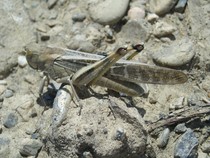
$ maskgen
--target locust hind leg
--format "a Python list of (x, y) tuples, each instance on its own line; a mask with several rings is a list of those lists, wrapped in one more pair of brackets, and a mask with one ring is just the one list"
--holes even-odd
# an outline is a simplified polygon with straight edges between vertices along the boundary
[(131, 51), (140, 52), (142, 49), (143, 48), (141, 44), (137, 44), (139, 45), (130, 45), (126, 47), (122, 47), (118, 49), (117, 50), (117, 51), (111, 53), (107, 56), (99, 61), (84, 67), (79, 70), (73, 75), (72, 80), (73, 84), (76, 85), (91, 85), (96, 83), (96, 81), (100, 79), (116, 62), (127, 54), (129, 54)]
[(44, 77), (43, 77), (39, 87), (39, 97), (41, 101), (41, 102), (44, 106), (44, 110), (42, 111), (42, 115), (47, 108), (47, 105), (45, 101), (44, 102), (43, 93), (44, 88), (46, 81), (48, 86), (49, 84), (49, 79), (48, 75), (44, 74)]
[(71, 100), (73, 100), (74, 96), (76, 100), (79, 105), (80, 109), (79, 110), (78, 115), (81, 115), (81, 111), (83, 106), (80, 101), (80, 99), (76, 91), (72, 81), (72, 76), (68, 76), (70, 77), (66, 77), (59, 79), (57, 79), (56, 82), (61, 83), (66, 83), (70, 85), (72, 94)]

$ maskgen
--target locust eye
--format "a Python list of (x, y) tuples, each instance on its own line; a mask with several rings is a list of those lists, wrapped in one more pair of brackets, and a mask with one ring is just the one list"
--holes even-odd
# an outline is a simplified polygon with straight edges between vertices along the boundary
[(134, 48), (132, 49), (134, 49), (138, 52), (142, 51), (144, 49), (144, 45), (142, 44), (139, 44), (131, 46)]
[(36, 54), (32, 53), (32, 52), (27, 50), (26, 53), (26, 58), (29, 65), (31, 67), (34, 69), (38, 69), (38, 63), (37, 60), (38, 62), (38, 57), (40, 57)]

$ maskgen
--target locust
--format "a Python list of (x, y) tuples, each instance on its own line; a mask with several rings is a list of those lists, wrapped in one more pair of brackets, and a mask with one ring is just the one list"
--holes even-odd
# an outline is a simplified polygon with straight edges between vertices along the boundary
[[(45, 75), (43, 83), (50, 79), (52, 79), (59, 83), (66, 83), (70, 85), (74, 94), (73, 94), (79, 102), (79, 98), (76, 93), (75, 88), (76, 87), (96, 85), (99, 86), (106, 87), (115, 91), (124, 93), (130, 96), (138, 96), (142, 95), (142, 90), (139, 85), (140, 83), (159, 84), (181, 84), (187, 81), (187, 75), (181, 71), (176, 70), (162, 67), (159, 67), (155, 65), (149, 65), (135, 61), (130, 60), (145, 48), (143, 44), (137, 44), (135, 45), (129, 45), (121, 47), (116, 50), (105, 55), (101, 55), (88, 53), (79, 51), (62, 48), (55, 47), (51, 46), (39, 46), (37, 45), (25, 48), (26, 58), (29, 65), (34, 69), (43, 71)], [(40, 94), (43, 90), (43, 84), (40, 89)]]

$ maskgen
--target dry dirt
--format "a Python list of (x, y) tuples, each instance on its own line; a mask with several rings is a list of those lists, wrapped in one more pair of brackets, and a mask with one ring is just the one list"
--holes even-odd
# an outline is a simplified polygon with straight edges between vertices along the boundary
[[(148, 132), (149, 123), (156, 121), (167, 116), (176, 110), (171, 106), (179, 104), (178, 109), (184, 109), (193, 106), (201, 106), (209, 103), (210, 91), (210, 78), (209, 74), (210, 70), (210, 18), (209, 14), (210, 10), (210, 3), (204, 0), (190, 1), (189, 0), (184, 13), (171, 12), (162, 17), (159, 17), (158, 21), (162, 21), (172, 24), (177, 30), (172, 35), (160, 38), (154, 35), (154, 24), (142, 19), (141, 26), (130, 20), (125, 16), (116, 24), (109, 27), (96, 23), (91, 19), (87, 10), (87, 2), (72, 0), (71, 1), (59, 0), (53, 5), (53, 1), (13, 0), (1, 0), (0, 5), (0, 94), (0, 108), (1, 130), (0, 157), (4, 157), (19, 158), (24, 156), (20, 152), (28, 139), (35, 139), (42, 143), (42, 147), (33, 157), (64, 157), (106, 158), (117, 157), (155, 157), (162, 158), (174, 157), (174, 150), (176, 142), (182, 134), (177, 134), (173, 129), (179, 123), (176, 123), (171, 126), (167, 126), (170, 130), (169, 140), (165, 148), (158, 148), (158, 136), (165, 127), (160, 128), (157, 132), (152, 134)], [(74, 101), (69, 104), (68, 111), (62, 124), (53, 126), (55, 111), (52, 107), (53, 96), (46, 88), (44, 91), (44, 98), (50, 106), (43, 112), (44, 108), (43, 103), (40, 99), (38, 94), (40, 82), (43, 76), (42, 73), (33, 69), (27, 65), (22, 68), (18, 62), (18, 57), (25, 54), (23, 52), (23, 47), (30, 43), (37, 43), (41, 45), (49, 45), (57, 47), (76, 49), (89, 52), (107, 52), (127, 43), (144, 42), (145, 49), (135, 60), (151, 64), (155, 64), (153, 58), (154, 54), (166, 49), (172, 52), (177, 52), (181, 51), (178, 44), (183, 38), (192, 41), (192, 45), (193, 58), (183, 65), (171, 67), (184, 72), (188, 76), (188, 80), (185, 84), (171, 85), (148, 85), (149, 93), (143, 97), (120, 97), (119, 94), (100, 87), (91, 87), (94, 92), (89, 95), (85, 95), (85, 90), (80, 90), (83, 107), (81, 114), (78, 117), (78, 108)], [(184, 122), (186, 126), (194, 131), (199, 143), (197, 152), (199, 158), (208, 157), (208, 153), (201, 151), (202, 143), (208, 141), (209, 115), (203, 115), (203, 117)], [(4, 123), (10, 113), (14, 113), (18, 118), (17, 124), (14, 127), (6, 128)], [(84, 20), (80, 22), (72, 20), (72, 17), (78, 13), (87, 16)], [(113, 37), (110, 39), (106, 33), (111, 30)], [(145, 7), (147, 12), (150, 4), (146, 1)], [(5, 144), (4, 139), (10, 142)], [(168, 48), (171, 44), (173, 47)]]

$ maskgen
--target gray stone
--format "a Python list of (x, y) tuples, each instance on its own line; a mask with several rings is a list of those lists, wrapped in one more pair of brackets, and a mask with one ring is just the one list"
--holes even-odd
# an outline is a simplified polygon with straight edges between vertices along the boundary
[(58, 0), (49, 0), (47, 1), (48, 3), (48, 7), (49, 9), (53, 8), (56, 4)]
[(129, 0), (106, 0), (102, 1), (96, 0), (91, 0), (89, 4), (89, 10), (88, 8), (91, 17), (94, 21), (99, 23), (101, 24), (108, 25), (117, 23), (125, 14), (127, 10), (129, 4)]
[(171, 103), (170, 104), (169, 110), (170, 109), (171, 110), (175, 110), (180, 109), (184, 107), (185, 98), (184, 97), (181, 97), (173, 99)]
[(153, 54), (153, 60), (160, 65), (164, 66), (175, 67), (182, 66), (190, 62), (194, 56), (195, 54), (195, 52), (193, 50), (193, 44), (190, 40), (186, 39), (182, 39), (182, 40), (176, 42), (167, 47), (162, 49), (156, 53)]
[(72, 20), (76, 22), (80, 22), (84, 21), (86, 17), (85, 13), (77, 13), (72, 16)]
[(159, 15), (163, 15), (169, 12), (170, 12), (170, 11), (174, 6), (177, 2), (179, 0), (163, 0), (165, 1), (161, 0), (150, 0), (150, 11), (155, 13)]
[(20, 148), (19, 152), (23, 155), (26, 156), (33, 156), (37, 155), (38, 151), (42, 146), (43, 145), (40, 141), (31, 139), (26, 138), (28, 139), (23, 140), (22, 145)]
[(84, 41), (80, 40), (82, 41), (78, 40), (72, 40), (68, 43), (67, 47), (70, 49), (78, 50), (81, 51), (86, 52), (90, 52), (88, 53), (94, 52), (95, 48), (91, 42), (87, 41)]
[(170, 134), (170, 132), (169, 128), (165, 128), (167, 129), (164, 129), (164, 132), (163, 130), (158, 139), (158, 147), (162, 148), (166, 146), (168, 142)]
[(114, 134), (114, 139), (120, 141), (124, 141), (126, 137), (126, 134), (123, 128), (119, 128), (115, 131), (117, 132)]
[(31, 135), (31, 139), (38, 139), (40, 136), (40, 134), (38, 133), (32, 133)]
[(179, 0), (175, 7), (175, 11), (182, 13), (183, 13), (187, 3), (187, 0)]
[(196, 158), (197, 156), (198, 145), (199, 143), (197, 137), (196, 137), (194, 132), (190, 129), (188, 129), (178, 140), (176, 143), (174, 151), (174, 158)]
[[(138, 43), (140, 39), (142, 43), (143, 42), (144, 42), (149, 38), (148, 27), (144, 25), (147, 25), (147, 22), (146, 21), (142, 19), (141, 21), (137, 21), (131, 20), (126, 23), (122, 28), (121, 32), (118, 35), (119, 37), (124, 39), (129, 42), (134, 43)], [(133, 38), (130, 38), (131, 37)], [(131, 41), (128, 41), (129, 40)]]
[(186, 132), (187, 128), (184, 123), (180, 123), (182, 124), (178, 124), (175, 128), (174, 131), (177, 133), (182, 133)]
[(7, 115), (6, 118), (3, 123), (6, 128), (11, 128), (15, 126), (16, 126), (16, 125), (18, 122), (18, 117), (15, 113), (11, 113)]
[(93, 154), (92, 156), (91, 152), (86, 151), (84, 152), (82, 157), (85, 158), (93, 158)]
[(13, 96), (13, 91), (9, 89), (6, 89), (4, 93), (4, 97), (7, 98), (9, 98)]
[(200, 98), (201, 98), (200, 95), (192, 93), (194, 94), (190, 95), (188, 99), (187, 98), (188, 106), (191, 106), (202, 105), (203, 103)]

